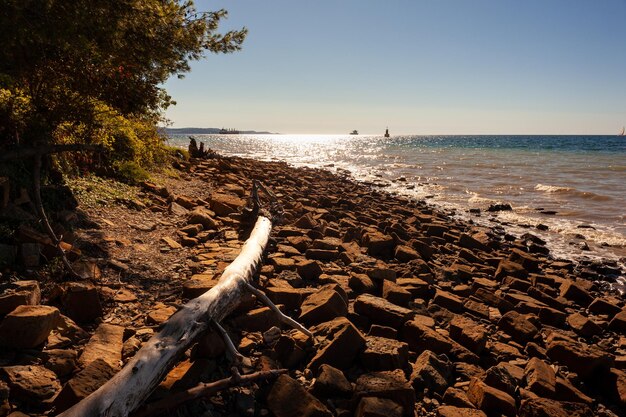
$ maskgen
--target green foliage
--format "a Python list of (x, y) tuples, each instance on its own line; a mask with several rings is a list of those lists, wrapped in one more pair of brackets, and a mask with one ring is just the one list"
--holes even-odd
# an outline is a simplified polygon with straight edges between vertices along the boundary
[(122, 162), (129, 161), (140, 167), (148, 166), (167, 156), (155, 127), (163, 111), (173, 102), (162, 86), (171, 75), (181, 75), (190, 70), (189, 61), (202, 58), (206, 52), (225, 53), (240, 50), (247, 29), (218, 33), (219, 22), (228, 15), (226, 11), (198, 12), (190, 0), (0, 0), (0, 139), (0, 148), (58, 143), (100, 143), (109, 151), (103, 157), (84, 157), (78, 167), (124, 167), (125, 172), (131, 171)]
[(125, 182), (135, 185), (143, 181), (147, 180), (150, 176), (148, 172), (143, 168), (133, 161), (122, 161), (115, 164), (115, 170), (119, 178)]

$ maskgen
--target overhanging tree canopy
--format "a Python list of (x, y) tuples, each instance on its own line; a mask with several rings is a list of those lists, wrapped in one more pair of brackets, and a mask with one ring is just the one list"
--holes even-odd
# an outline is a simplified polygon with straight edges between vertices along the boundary
[(0, 147), (21, 143), (50, 143), (54, 132), (60, 125), (89, 125), (105, 108), (125, 117), (140, 117), (156, 119), (172, 101), (161, 85), (171, 76), (189, 71), (189, 62), (202, 57), (205, 52), (224, 53), (239, 50), (246, 34), (246, 28), (218, 34), (218, 23), (227, 16), (227, 11), (198, 12), (192, 1), (168, 0), (0, 0), (0, 127)]

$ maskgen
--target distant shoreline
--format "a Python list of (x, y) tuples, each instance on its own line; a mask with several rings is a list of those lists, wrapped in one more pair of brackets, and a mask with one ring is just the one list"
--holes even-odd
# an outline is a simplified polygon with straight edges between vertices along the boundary
[[(220, 134), (220, 128), (206, 128), (188, 127), (183, 128), (159, 128), (168, 135), (173, 134)], [(241, 130), (239, 134), (278, 134), (278, 133), (263, 131), (245, 130)]]

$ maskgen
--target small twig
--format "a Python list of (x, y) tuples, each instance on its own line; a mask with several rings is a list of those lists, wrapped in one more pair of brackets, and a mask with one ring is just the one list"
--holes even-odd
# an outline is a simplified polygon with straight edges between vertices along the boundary
[(34, 159), (33, 176), (34, 188), (33, 186), (34, 201), (37, 211), (47, 233), (58, 251), (59, 255), (69, 274), (74, 278), (81, 278), (73, 269), (67, 258), (64, 250), (61, 245), (61, 240), (56, 235), (50, 224), (44, 209), (41, 197), (41, 176), (42, 154), (40, 153), (35, 155)]
[(286, 373), (287, 369), (282, 369), (256, 372), (251, 374), (244, 375), (240, 375), (236, 368), (234, 368), (233, 375), (227, 378), (208, 383), (203, 383), (181, 392), (174, 394), (159, 401), (148, 404), (133, 414), (133, 417), (147, 417), (156, 414), (162, 414), (166, 411), (174, 408), (186, 402), (202, 397), (209, 397), (222, 390), (236, 386), (241, 386), (249, 384), (256, 381), (269, 379), (277, 376)]
[(246, 282), (246, 288), (259, 299), (271, 309), (278, 317), (282, 322), (300, 331), (304, 334), (310, 337), (315, 344), (315, 339), (312, 333), (307, 329), (299, 323), (290, 317), (281, 312), (279, 308), (261, 291), (250, 284)]
[(244, 360), (244, 356), (239, 353), (232, 340), (225, 329), (216, 321), (212, 320), (213, 325), (220, 334), (223, 339), (225, 343), (226, 348), (233, 358), (233, 360), (236, 365), (240, 364)]

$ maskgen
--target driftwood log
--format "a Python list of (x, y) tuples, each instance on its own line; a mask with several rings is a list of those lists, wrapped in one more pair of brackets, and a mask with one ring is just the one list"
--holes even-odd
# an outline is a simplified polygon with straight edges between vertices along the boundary
[(195, 341), (198, 336), (209, 329), (212, 322), (219, 322), (236, 308), (245, 293), (249, 291), (252, 279), (260, 263), (272, 229), (272, 223), (269, 218), (261, 215), (257, 219), (249, 238), (245, 242), (239, 255), (224, 271), (216, 286), (199, 297), (188, 302), (166, 322), (162, 330), (148, 341), (126, 365), (123, 369), (104, 385), (87, 397), (58, 416), (61, 417), (106, 416), (124, 417), (143, 404), (153, 390), (160, 382), (184, 352)]

